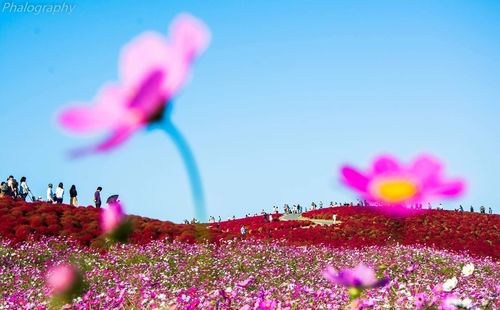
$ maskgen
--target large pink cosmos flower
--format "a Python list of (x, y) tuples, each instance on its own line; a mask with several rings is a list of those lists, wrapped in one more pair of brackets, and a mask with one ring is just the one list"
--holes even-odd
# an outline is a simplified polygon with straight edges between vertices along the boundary
[(47, 274), (46, 283), (51, 290), (53, 294), (59, 294), (64, 293), (70, 290), (73, 286), (78, 277), (78, 273), (77, 269), (73, 266), (69, 264), (64, 263), (56, 266), (50, 269)]
[(189, 70), (193, 61), (205, 50), (210, 39), (209, 31), (202, 22), (187, 14), (181, 14), (173, 22), (170, 29), (170, 39), (156, 32), (144, 32), (123, 48), (119, 62), (120, 72), (120, 81), (108, 83), (103, 86), (92, 103), (73, 103), (59, 115), (59, 121), (63, 127), (76, 133), (89, 133), (99, 131), (108, 131), (112, 134), (100, 144), (76, 151), (74, 155), (81, 155), (89, 153), (107, 151), (123, 143), (135, 131), (160, 118), (170, 100), (179, 92), (189, 76)]
[(384, 155), (375, 159), (372, 165), (372, 168), (365, 172), (361, 172), (356, 169), (349, 166), (345, 166), (341, 168), (342, 181), (348, 186), (359, 193), (363, 199), (389, 206), (388, 210), (395, 210), (416, 204), (430, 201), (437, 198), (449, 198), (456, 197), (463, 193), (465, 186), (464, 180), (445, 180), (442, 175), (443, 166), (441, 162), (431, 156), (423, 155), (417, 158), (409, 165), (403, 165), (394, 158), (390, 156)]
[(334, 267), (328, 266), (323, 272), (323, 276), (332, 283), (342, 285), (351, 288), (364, 289), (384, 286), (384, 285), (388, 283), (388, 278), (377, 279), (375, 271), (364, 264), (360, 262), (355, 268), (351, 269), (344, 269), (338, 272)]

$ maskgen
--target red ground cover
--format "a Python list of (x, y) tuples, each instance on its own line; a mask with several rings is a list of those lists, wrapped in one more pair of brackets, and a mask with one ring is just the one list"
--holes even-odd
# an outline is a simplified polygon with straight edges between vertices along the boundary
[[(211, 224), (179, 224), (131, 215), (134, 225), (134, 232), (129, 241), (136, 243), (143, 243), (158, 239), (176, 240), (190, 243), (203, 241), (216, 242), (222, 239), (243, 238), (252, 238), (264, 240), (283, 239), (293, 244), (311, 244), (322, 243), (337, 247), (357, 247), (395, 243), (426, 245), (458, 251), (469, 251), (472, 255), (490, 256), (496, 259), (500, 258), (500, 216), (465, 212), (441, 211), (426, 211), (414, 216), (400, 219), (389, 218), (368, 207), (337, 207), (305, 212), (304, 216), (314, 218), (331, 219), (333, 214), (337, 214), (337, 219), (343, 222), (339, 225), (327, 226), (314, 225), (308, 221), (280, 221), (266, 222), (262, 216), (251, 217)], [(0, 198), (0, 238), (22, 241), (43, 236), (66, 236), (76, 239), (83, 245), (98, 246), (104, 242), (99, 226), (99, 210), (92, 207), (74, 207), (67, 205), (55, 205), (43, 203), (28, 203)], [(241, 237), (240, 229), (244, 224), (248, 233)], [(273, 214), (273, 218), (277, 220), (278, 216)]]

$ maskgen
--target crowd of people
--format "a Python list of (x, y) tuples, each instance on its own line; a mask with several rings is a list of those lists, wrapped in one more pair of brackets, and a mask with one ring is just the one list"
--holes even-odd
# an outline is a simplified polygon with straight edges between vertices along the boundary
[[(44, 201), (48, 203), (62, 204), (64, 201), (65, 192), (64, 185), (61, 181), (55, 190), (53, 188), (53, 184), (49, 182), (46, 194), (45, 201), (41, 196), (35, 197), (28, 186), (26, 177), (21, 177), (19, 183), (11, 174), (5, 182), (1, 182), (0, 191), (0, 198), (5, 196), (10, 197), (13, 199), (20, 199), (26, 202), (28, 198), (32, 201)], [(78, 192), (75, 185), (71, 185), (69, 192), (69, 204), (73, 206), (78, 206)], [(100, 208), (102, 204), (101, 195), (102, 187), (98, 186), (94, 194), (93, 200), (96, 208)]]

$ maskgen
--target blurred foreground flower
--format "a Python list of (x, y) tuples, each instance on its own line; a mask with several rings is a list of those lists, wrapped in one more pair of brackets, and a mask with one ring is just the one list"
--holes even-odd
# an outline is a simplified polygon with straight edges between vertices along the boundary
[(443, 291), (448, 292), (452, 291), (456, 286), (458, 282), (457, 278), (456, 277), (452, 277), (454, 278), (449, 279), (444, 282), (442, 286), (443, 290)]
[(173, 22), (170, 29), (170, 35), (168, 39), (159, 33), (151, 32), (145, 32), (123, 48), (120, 59), (120, 81), (108, 83), (103, 86), (92, 103), (73, 103), (59, 114), (59, 122), (65, 128), (73, 132), (84, 134), (99, 131), (107, 131), (111, 133), (107, 139), (99, 144), (74, 151), (73, 156), (82, 156), (90, 153), (105, 152), (115, 148), (124, 142), (136, 131), (146, 126), (162, 122), (161, 128), (169, 134), (179, 150), (183, 159), (189, 175), (198, 218), (205, 220), (203, 196), (200, 179), (196, 163), (187, 143), (176, 127), (172, 123), (168, 114), (171, 110), (173, 98), (178, 94), (188, 78), (192, 63), (206, 48), (210, 40), (210, 33), (204, 24), (199, 20), (187, 14), (181, 14)]
[(46, 276), (46, 285), (50, 290), (52, 298), (51, 304), (56, 307), (61, 307), (61, 306), (71, 302), (73, 298), (80, 296), (83, 292), (84, 283), (82, 274), (80, 272), (75, 266), (67, 263), (63, 263), (49, 269)]
[(349, 166), (344, 166), (341, 170), (342, 180), (344, 184), (356, 191), (365, 199), (371, 202), (380, 203), (387, 207), (383, 209), (389, 213), (399, 214), (403, 214), (408, 211), (407, 207), (417, 204), (430, 201), (436, 198), (450, 198), (457, 197), (462, 194), (465, 188), (465, 183), (461, 180), (444, 180), (442, 173), (443, 166), (441, 162), (431, 156), (423, 155), (414, 160), (412, 164), (405, 166), (390, 156), (381, 156), (375, 159), (370, 170), (366, 172), (361, 172), (356, 169)]
[(122, 205), (118, 202), (108, 204), (110, 205), (106, 208), (102, 209), (101, 213), (101, 217), (100, 221), (103, 232), (108, 235), (113, 242), (126, 242), (133, 229), (131, 220), (127, 218), (123, 210)]
[(364, 264), (360, 263), (354, 269), (345, 269), (338, 271), (329, 265), (323, 272), (323, 276), (332, 283), (345, 286), (349, 288), (349, 293), (352, 299), (358, 298), (364, 289), (386, 286), (389, 280), (388, 278), (377, 279), (375, 271)]

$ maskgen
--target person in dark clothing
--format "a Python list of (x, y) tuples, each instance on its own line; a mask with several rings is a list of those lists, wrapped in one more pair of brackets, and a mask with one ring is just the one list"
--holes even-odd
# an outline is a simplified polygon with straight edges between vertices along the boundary
[(75, 208), (78, 204), (77, 197), (77, 193), (76, 186), (74, 185), (72, 185), (70, 189), (70, 205), (75, 206)]
[(474, 212), (474, 209), (472, 205), (470, 207), (470, 212)]
[(485, 208), (486, 207), (482, 206), (480, 208), (480, 213), (481, 213), (485, 214), (486, 212), (485, 213)]
[(492, 214), (492, 209), (490, 206), (488, 209), (489, 214)]
[(101, 198), (100, 194), (102, 190), (102, 187), (98, 187), (94, 195), (94, 200), (96, 208), (100, 208), (101, 206)]

